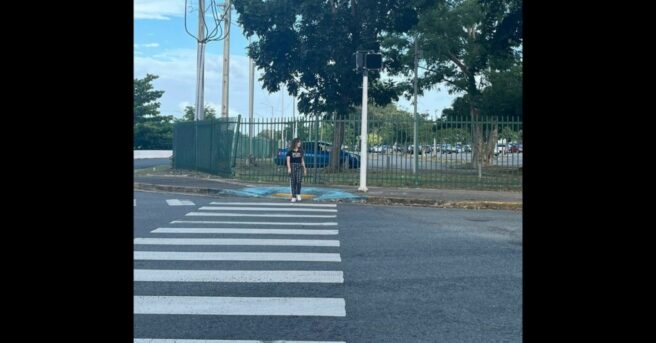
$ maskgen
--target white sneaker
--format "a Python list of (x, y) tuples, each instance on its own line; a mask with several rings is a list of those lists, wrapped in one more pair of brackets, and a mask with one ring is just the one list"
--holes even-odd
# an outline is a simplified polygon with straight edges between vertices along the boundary
[(301, 195), (297, 195), (297, 201), (299, 201), (299, 203), (302, 199)]
[(297, 199), (293, 197), (292, 199), (291, 197), (291, 202), (296, 202), (297, 200)]

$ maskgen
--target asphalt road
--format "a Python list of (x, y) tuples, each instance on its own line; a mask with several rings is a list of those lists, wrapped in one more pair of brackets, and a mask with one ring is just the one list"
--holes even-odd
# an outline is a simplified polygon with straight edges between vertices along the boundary
[(170, 193), (135, 192), (134, 329), (135, 342), (168, 342), (149, 339), (181, 339), (275, 341), (354, 342), (522, 342), (522, 214), (517, 212), (401, 207), (349, 204), (309, 207), (312, 202), (290, 203), (285, 200), (194, 196)]

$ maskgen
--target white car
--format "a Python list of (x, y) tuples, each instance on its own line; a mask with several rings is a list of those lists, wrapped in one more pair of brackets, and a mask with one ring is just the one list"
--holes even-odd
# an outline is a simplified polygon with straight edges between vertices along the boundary
[(508, 153), (508, 147), (504, 144), (498, 144), (495, 148), (495, 155), (501, 154), (505, 154)]

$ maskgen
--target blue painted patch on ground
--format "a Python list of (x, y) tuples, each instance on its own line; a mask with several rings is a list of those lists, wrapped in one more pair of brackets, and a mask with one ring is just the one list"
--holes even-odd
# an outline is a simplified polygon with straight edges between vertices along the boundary
[[(302, 190), (302, 194), (307, 194), (316, 196), (311, 200), (318, 201), (354, 200), (364, 199), (363, 196), (336, 189), (317, 187), (304, 187)], [(290, 191), (289, 187), (248, 187), (240, 189), (228, 189), (221, 191), (222, 194), (238, 196), (259, 197), (273, 197), (273, 194), (280, 193), (289, 193)]]

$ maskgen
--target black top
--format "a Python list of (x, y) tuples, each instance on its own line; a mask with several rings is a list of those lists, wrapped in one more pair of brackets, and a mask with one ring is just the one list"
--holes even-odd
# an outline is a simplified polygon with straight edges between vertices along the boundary
[(290, 162), (293, 163), (301, 163), (301, 161), (303, 157), (303, 152), (300, 150), (297, 151), (289, 150), (286, 156), (290, 157)]

